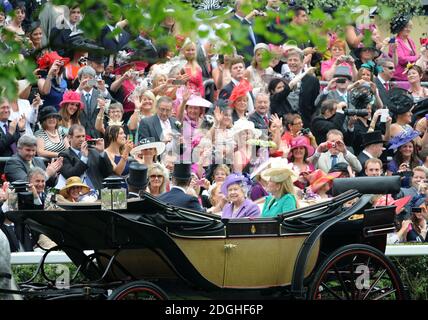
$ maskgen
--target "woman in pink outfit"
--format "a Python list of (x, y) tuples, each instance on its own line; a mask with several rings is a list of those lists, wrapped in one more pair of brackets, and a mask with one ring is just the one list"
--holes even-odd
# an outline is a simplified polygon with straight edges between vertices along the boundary
[[(397, 47), (396, 51), (398, 58), (398, 65), (396, 65), (394, 76), (394, 79), (398, 81), (407, 81), (407, 75), (403, 73), (405, 70), (408, 63), (414, 63), (418, 60), (420, 56), (417, 52), (416, 47), (414, 41), (410, 38), (410, 34), (412, 27), (411, 16), (407, 15), (402, 15), (394, 17), (391, 23), (391, 34), (397, 34), (396, 40)], [(388, 54), (392, 57), (393, 55), (392, 48), (391, 47)]]

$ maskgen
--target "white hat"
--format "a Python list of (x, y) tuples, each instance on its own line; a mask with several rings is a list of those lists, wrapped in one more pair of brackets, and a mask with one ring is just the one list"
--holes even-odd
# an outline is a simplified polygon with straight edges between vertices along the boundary
[(212, 103), (209, 101), (205, 99), (200, 96), (196, 95), (192, 95), (188, 101), (187, 101), (186, 105), (191, 106), (195, 106), (199, 107), (210, 108), (210, 107)]
[(268, 45), (264, 43), (257, 43), (254, 48), (254, 54), (255, 54), (257, 50), (261, 49), (265, 49), (265, 50), (269, 51), (270, 49)]
[(248, 120), (244, 119), (238, 119), (234, 124), (231, 130), (233, 136), (241, 132), (241, 131), (248, 130), (252, 131), (256, 139), (260, 137), (262, 133), (261, 130), (255, 128), (255, 127), (254, 123)]
[(164, 152), (166, 147), (165, 148), (165, 143), (161, 142), (157, 142), (153, 137), (147, 137), (149, 138), (145, 138), (141, 139), (138, 146), (132, 149), (130, 153), (132, 157), (134, 157), (139, 154), (142, 150), (154, 148), (156, 148), (157, 153), (157, 157), (158, 156)]

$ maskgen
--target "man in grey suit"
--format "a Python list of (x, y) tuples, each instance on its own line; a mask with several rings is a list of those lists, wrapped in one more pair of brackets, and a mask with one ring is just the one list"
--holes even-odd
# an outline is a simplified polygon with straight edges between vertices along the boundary
[(56, 182), (56, 177), (57, 173), (61, 168), (63, 164), (63, 160), (60, 156), (58, 159), (54, 160), (46, 167), (42, 159), (35, 157), (37, 145), (37, 140), (34, 136), (24, 135), (18, 140), (17, 153), (6, 162), (5, 169), (6, 178), (10, 182), (21, 180), (22, 181), (28, 181), (28, 175), (31, 169), (35, 167), (39, 167), (45, 171), (47, 180), (46, 184), (49, 186), (54, 186)]
[(170, 97), (163, 96), (158, 99), (156, 106), (156, 114), (150, 117), (144, 118), (140, 121), (138, 136), (141, 138), (154, 137), (156, 142), (160, 141), (166, 143), (166, 144), (172, 141), (174, 131), (176, 134), (179, 130), (176, 123), (177, 119), (171, 117), (172, 112), (173, 102)]
[(342, 132), (335, 129), (331, 129), (327, 134), (327, 141), (320, 143), (316, 151), (312, 157), (308, 158), (308, 162), (313, 163), (317, 169), (320, 169), (326, 173), (336, 164), (340, 162), (345, 162), (349, 164), (352, 168), (354, 172), (359, 173), (362, 169), (361, 164), (356, 156), (349, 151), (348, 151), (344, 142), (344, 137)]
[(348, 86), (352, 81), (352, 76), (350, 72), (348, 67), (344, 66), (338, 66), (335, 73), (332, 78), (329, 82), (326, 88), (324, 88), (323, 92), (319, 94), (315, 101), (315, 105), (318, 110), (321, 106), (322, 102), (328, 99), (332, 99), (338, 102), (344, 102), (348, 104), (348, 97), (347, 90)]
[(391, 103), (388, 93), (391, 88), (390, 82), (393, 76), (395, 71), (395, 67), (393, 61), (388, 58), (382, 58), (377, 61), (378, 65), (382, 68), (382, 72), (379, 72), (378, 76), (374, 78), (374, 82), (378, 89), (379, 95), (385, 107), (390, 107)]
[(109, 176), (113, 173), (112, 165), (106, 154), (103, 153), (104, 145), (103, 139), (98, 140), (94, 148), (90, 148), (85, 140), (85, 129), (83, 126), (75, 124), (69, 130), (69, 134), (70, 148), (67, 150), (60, 153), (60, 156), (64, 158), (64, 163), (60, 171), (60, 172), (65, 179), (74, 176), (84, 177), (82, 179), (91, 189), (100, 190), (102, 187), (102, 183), (103, 179)]
[(80, 122), (85, 129), (87, 134), (93, 138), (101, 138), (101, 133), (95, 129), (96, 118), (98, 115), (99, 110), (98, 105), (98, 99), (108, 99), (112, 100), (112, 97), (106, 88), (104, 80), (95, 80), (96, 72), (92, 67), (86, 66), (78, 70), (78, 77), (80, 84), (77, 90), (81, 95), (81, 100), (84, 104), (84, 108), (80, 115)]

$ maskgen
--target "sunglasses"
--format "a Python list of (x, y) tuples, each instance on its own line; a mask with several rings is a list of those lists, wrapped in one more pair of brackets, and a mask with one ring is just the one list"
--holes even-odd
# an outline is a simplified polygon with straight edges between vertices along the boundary
[(151, 175), (150, 178), (156, 179), (160, 179), (163, 178), (163, 175)]
[(388, 66), (390, 67), (385, 67), (390, 70), (394, 70), (396, 68), (393, 66)]

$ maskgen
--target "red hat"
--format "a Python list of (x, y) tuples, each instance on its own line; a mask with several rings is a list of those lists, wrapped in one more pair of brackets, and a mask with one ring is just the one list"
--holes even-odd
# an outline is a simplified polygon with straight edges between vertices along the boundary
[[(396, 209), (395, 210), (396, 214), (399, 214), (403, 208), (412, 198), (412, 196), (410, 195), (404, 197), (396, 200), (392, 199), (390, 195), (384, 195), (377, 200), (375, 204), (376, 207), (385, 206), (387, 205), (390, 206), (396, 205)], [(387, 200), (388, 197), (388, 202)]]
[(232, 103), (233, 106), (233, 102), (237, 100), (239, 98), (248, 95), (246, 94), (252, 90), (251, 84), (245, 79), (242, 79), (233, 89), (230, 97), (228, 101)]
[(127, 63), (117, 68), (113, 71), (113, 74), (120, 75), (124, 74), (127, 71), (132, 68), (136, 71), (144, 71), (145, 69), (148, 65), (148, 63), (144, 61), (133, 61), (128, 63)]
[(71, 90), (69, 90), (64, 93), (63, 98), (60, 104), (59, 105), (61, 108), (64, 104), (69, 103), (79, 103), (80, 105), (80, 109), (84, 109), (84, 105), (80, 99), (81, 98), (80, 94), (75, 91)]
[(313, 155), (315, 151), (315, 150), (308, 142), (308, 138), (304, 136), (299, 136), (292, 139), (290, 145), (290, 151), (288, 154), (288, 160), (290, 160), (292, 156), (292, 150), (293, 150), (299, 147), (305, 147), (307, 152), (307, 157), (309, 157)]
[(51, 52), (47, 52), (37, 60), (37, 62), (39, 69), (46, 70), (44, 69), (49, 69), (56, 60), (59, 60), (66, 64), (70, 62), (70, 60), (71, 59), (62, 57), (55, 51)]
[(327, 183), (331, 183), (333, 180), (341, 175), (341, 172), (335, 172), (327, 174), (321, 170), (317, 168), (314, 172), (307, 176), (307, 178), (310, 184), (311, 190), (316, 193), (321, 187)]

